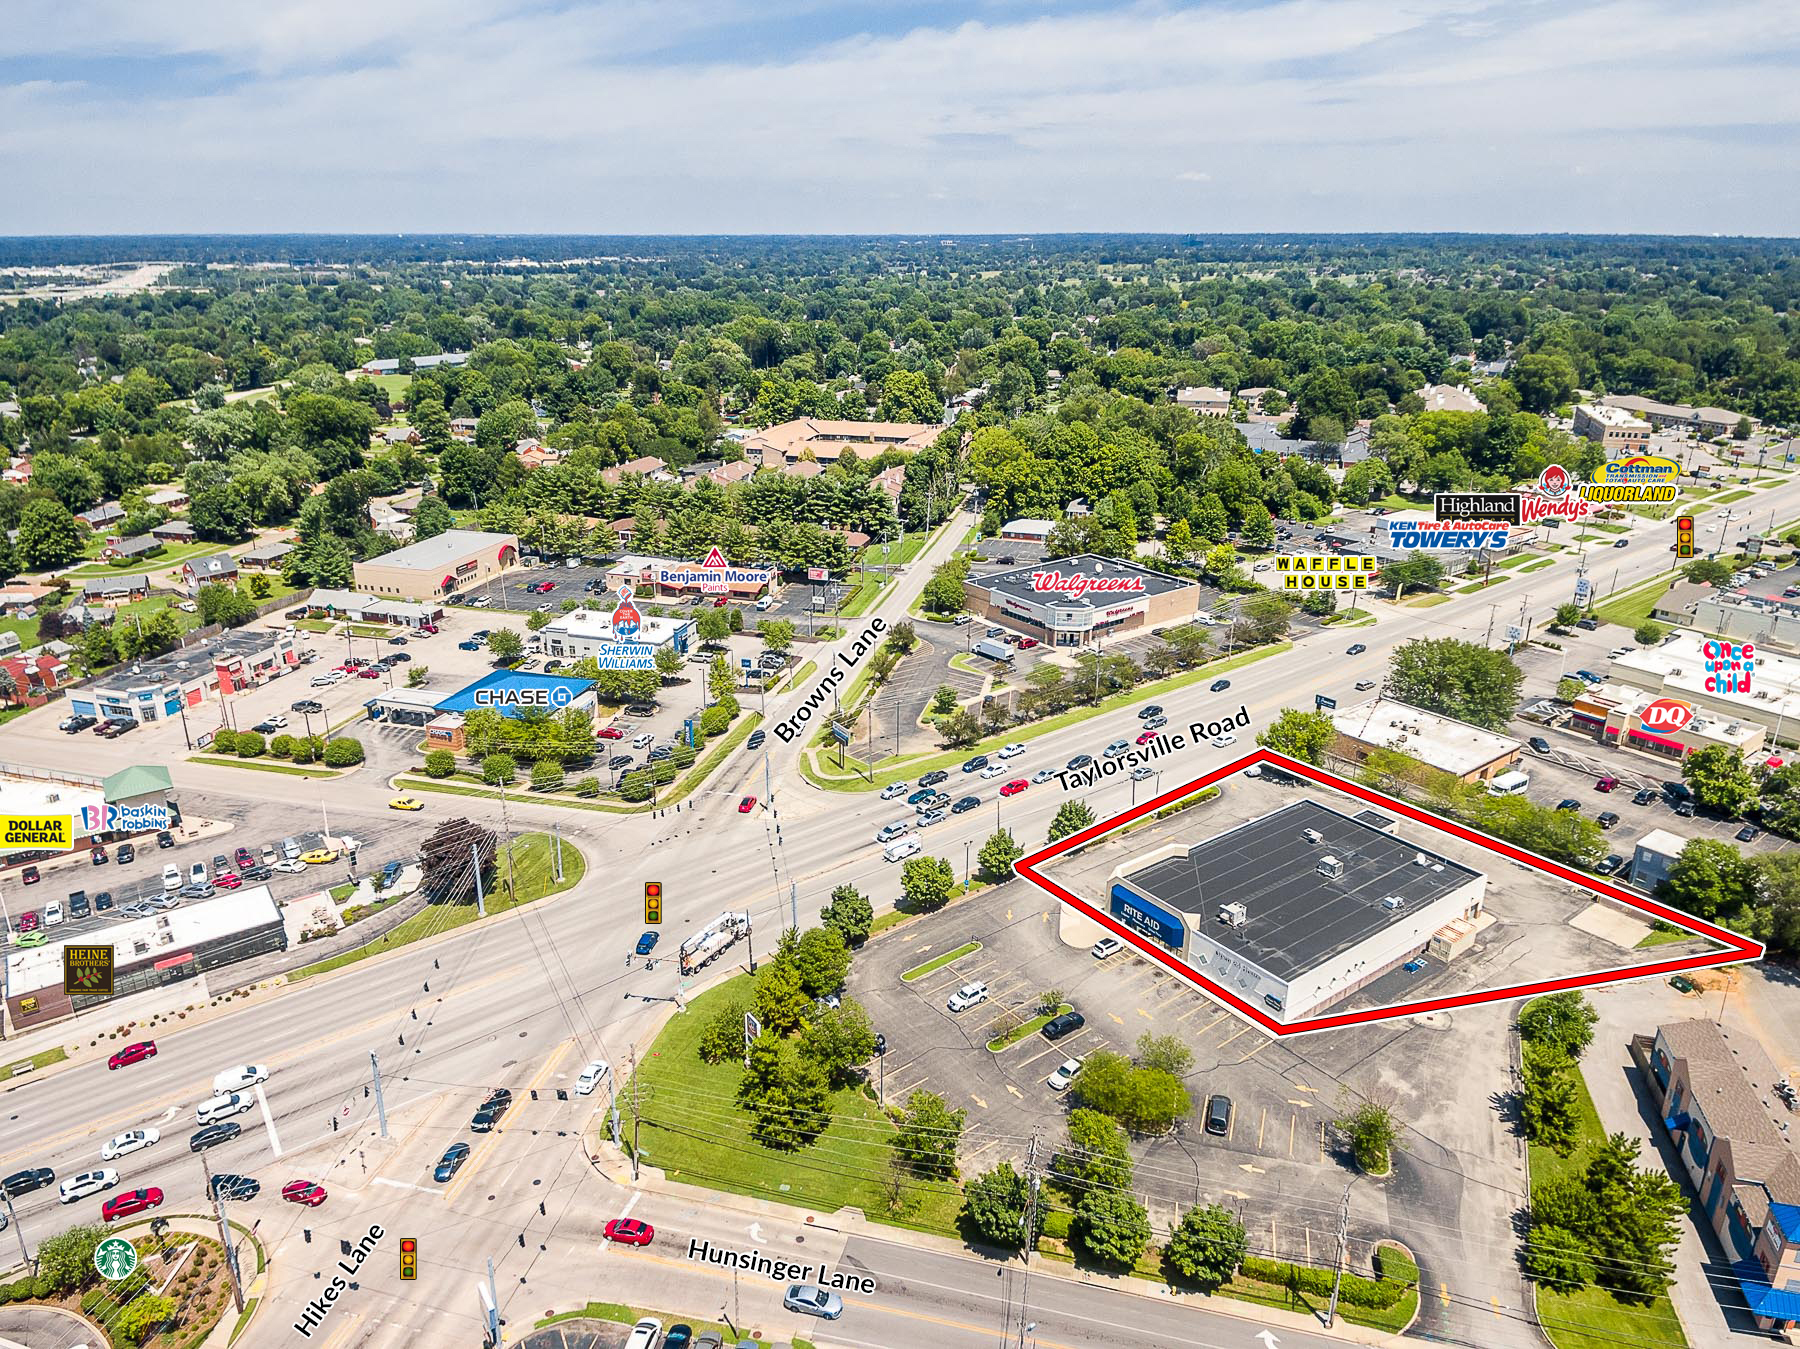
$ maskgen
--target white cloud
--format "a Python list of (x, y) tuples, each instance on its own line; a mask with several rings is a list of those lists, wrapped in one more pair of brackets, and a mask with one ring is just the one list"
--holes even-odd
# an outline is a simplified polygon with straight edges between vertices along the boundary
[[(0, 87), (0, 232), (163, 230), (902, 231), (1109, 229), (1791, 230), (1800, 195), (1785, 167), (1800, 144), (1800, 95), (1769, 37), (1789, 31), (1778, 0), (1720, 0), (1699, 9), (1669, 0), (1573, 0), (1559, 7), (1495, 0), (1284, 0), (1253, 6), (1125, 5), (1108, 12), (1032, 13), (1006, 4), (981, 7), (979, 20), (904, 29), (910, 10), (859, 8), (865, 32), (807, 44), (810, 28), (843, 29), (843, 12), (818, 0), (619, 0), (555, 5), (485, 0), (448, 7), (415, 0), (100, 2), (79, 8), (31, 0), (9, 7), (9, 49), (30, 80)], [(1596, 180), (1706, 180), (1709, 192), (1573, 193), (1578, 163)], [(1229, 185), (1194, 217), (1194, 182)], [(133, 57), (129, 78), (104, 58)]]

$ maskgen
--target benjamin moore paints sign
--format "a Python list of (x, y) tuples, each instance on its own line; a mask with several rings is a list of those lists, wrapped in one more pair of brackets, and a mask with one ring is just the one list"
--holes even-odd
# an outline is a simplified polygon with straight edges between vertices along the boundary
[(1185, 929), (1179, 917), (1158, 905), (1151, 902), (1124, 885), (1115, 883), (1111, 892), (1110, 910), (1114, 916), (1131, 928), (1175, 950), (1181, 950), (1185, 941)]
[(776, 573), (771, 569), (732, 568), (719, 548), (713, 547), (698, 565), (698, 569), (686, 568), (675, 570), (665, 566), (658, 569), (657, 584), (679, 588), (696, 584), (702, 593), (724, 594), (734, 585), (765, 587), (772, 583)]

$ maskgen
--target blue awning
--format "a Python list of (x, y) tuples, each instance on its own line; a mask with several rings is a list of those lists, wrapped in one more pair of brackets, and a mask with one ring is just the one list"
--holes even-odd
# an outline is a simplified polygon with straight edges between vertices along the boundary
[(1685, 1129), (1691, 1121), (1691, 1117), (1685, 1113), (1679, 1113), (1664, 1119), (1665, 1126), (1671, 1134)]
[(1770, 1283), (1761, 1265), (1754, 1258), (1735, 1262), (1733, 1269), (1749, 1307), (1756, 1315), (1777, 1320), (1800, 1320), (1800, 1292), (1774, 1288)]

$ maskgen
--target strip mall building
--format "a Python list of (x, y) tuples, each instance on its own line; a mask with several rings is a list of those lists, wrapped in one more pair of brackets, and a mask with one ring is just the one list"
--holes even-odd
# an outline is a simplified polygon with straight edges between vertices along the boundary
[(1101, 637), (1174, 625), (1194, 619), (1202, 588), (1197, 583), (1158, 572), (1133, 561), (1087, 554), (963, 580), (966, 606), (976, 615), (1006, 625), (1051, 646), (1075, 647)]

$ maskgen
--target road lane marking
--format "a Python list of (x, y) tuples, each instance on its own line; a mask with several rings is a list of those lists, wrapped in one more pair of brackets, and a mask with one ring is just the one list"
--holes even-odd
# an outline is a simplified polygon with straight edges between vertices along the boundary
[(1151, 1013), (1140, 1007), (1136, 1009), (1138, 1015), (1146, 1019), (1154, 1019)]
[(635, 1190), (619, 1214), (620, 1219), (629, 1218), (632, 1212), (641, 1198), (644, 1192)]
[(1109, 1012), (1108, 1014), (1111, 1019), (1121, 1026), (1125, 1025), (1123, 1018), (1114, 1013)]
[(973, 1101), (980, 1107), (985, 1110), (989, 1108), (986, 1102), (981, 1098), (971, 1093), (970, 1098)]
[(442, 1192), (437, 1189), (385, 1177), (374, 1177), (371, 1183), (397, 1188), (405, 1188), (428, 1194), (437, 1194)]
[(282, 1156), (282, 1149), (264, 1088), (262, 1082), (255, 1085), (255, 1091), (263, 1120), (269, 1137), (272, 1154), (276, 1160)]
[[(445, 1191), (446, 1203), (453, 1203), (487, 1159), (496, 1151), (506, 1131), (505, 1125), (501, 1124), (489, 1133), (488, 1137), (476, 1146), (459, 1174)], [(556, 1045), (533, 1079), (514, 1099), (514, 1108), (521, 1108), (530, 1101), (529, 1093), (538, 1088), (557, 1066), (573, 1044), (573, 1040), (564, 1040)]]

